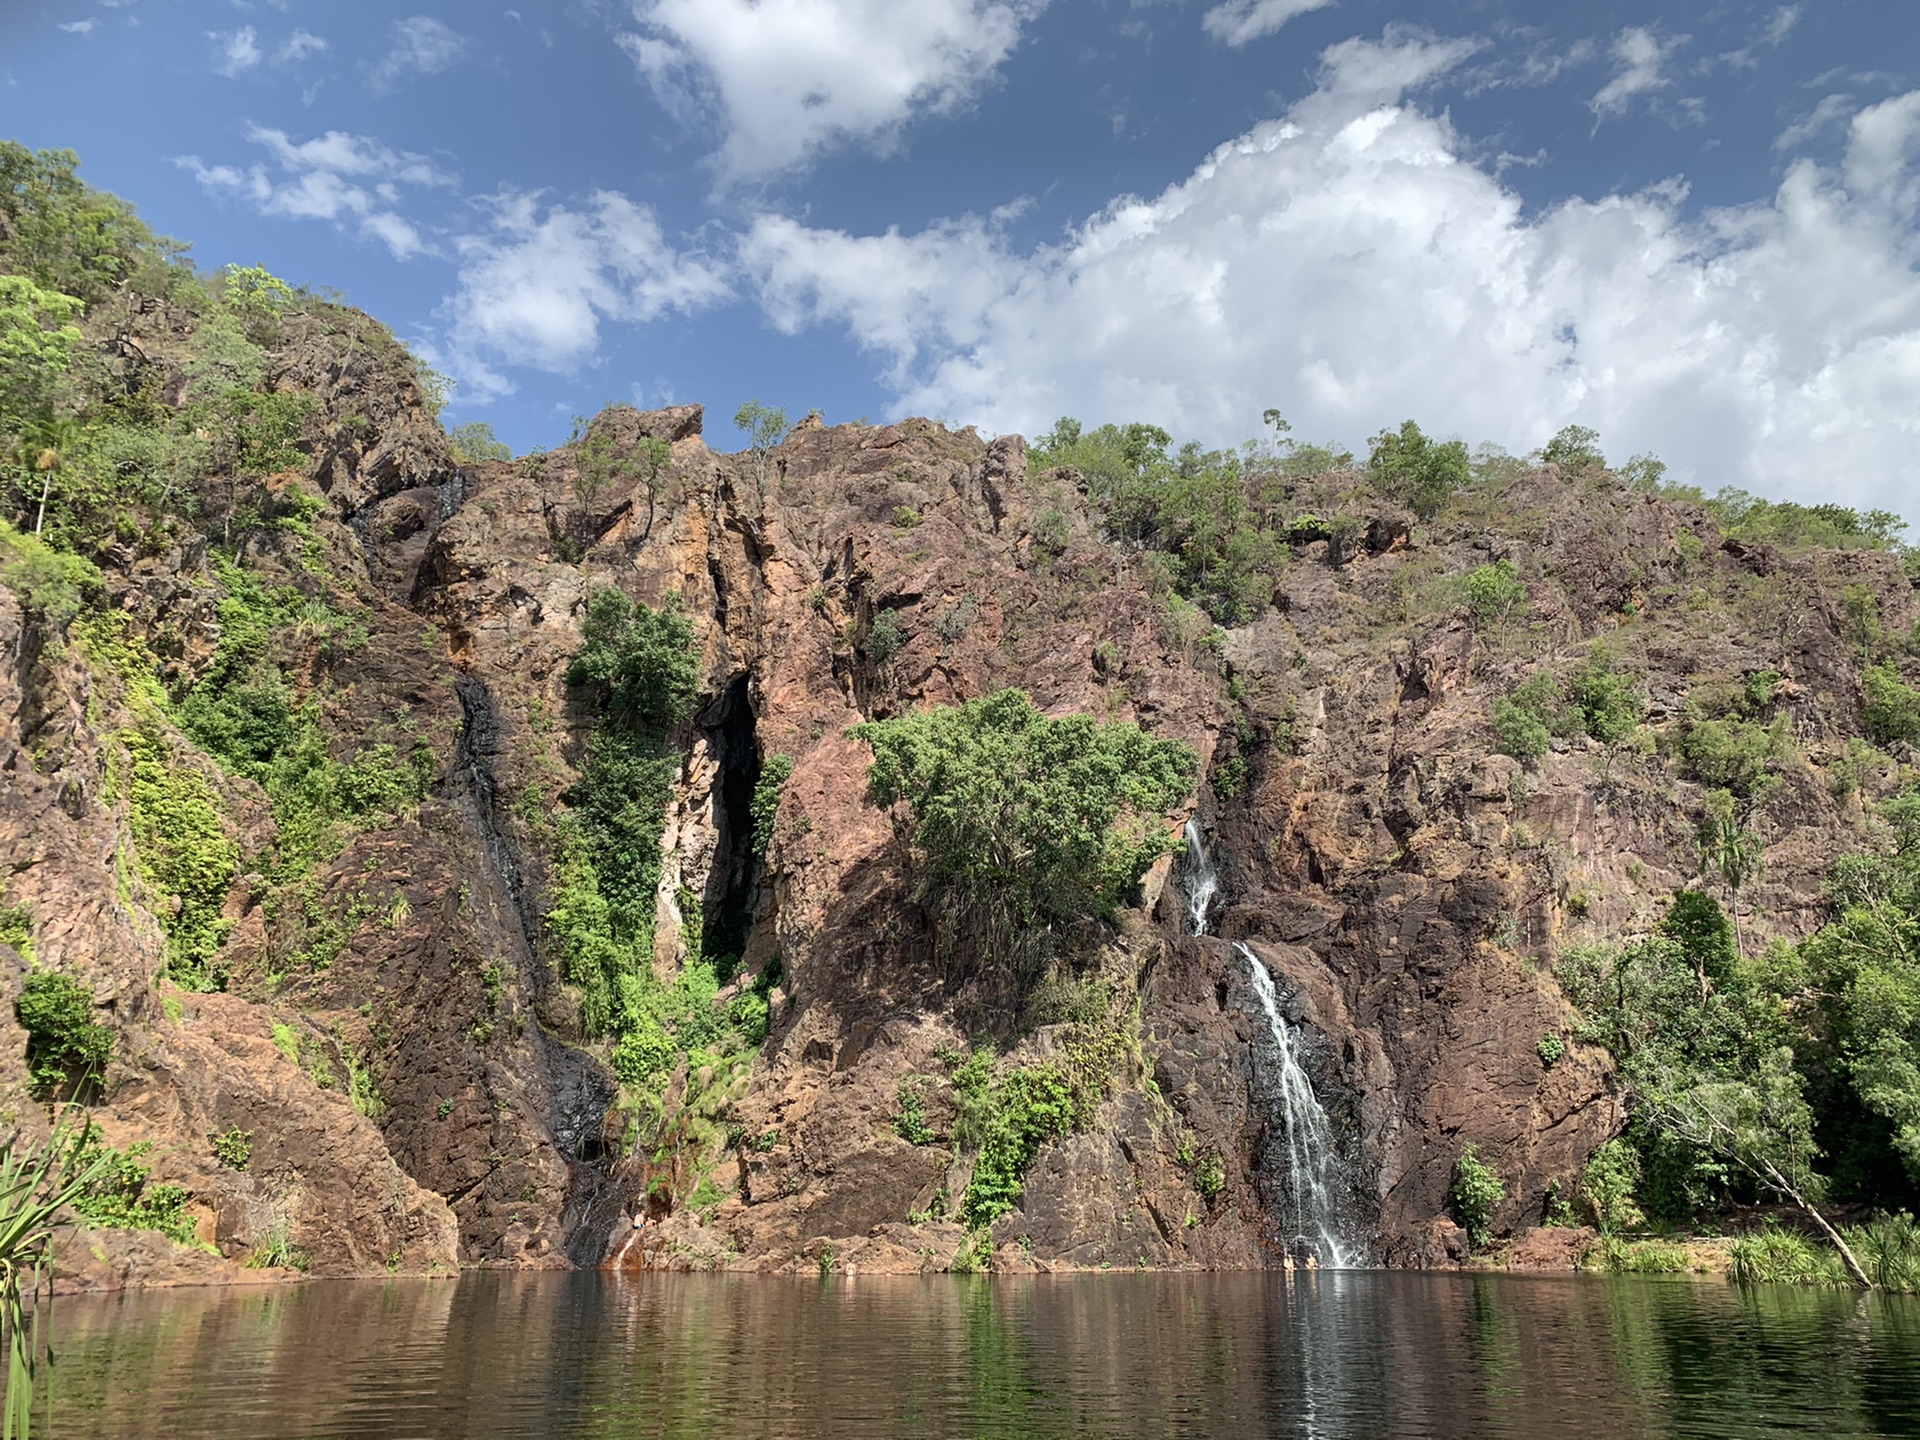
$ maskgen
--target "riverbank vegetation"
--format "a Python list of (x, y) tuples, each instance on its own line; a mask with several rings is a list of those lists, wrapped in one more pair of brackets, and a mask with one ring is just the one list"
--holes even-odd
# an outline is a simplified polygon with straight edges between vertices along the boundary
[[(1757, 955), (1744, 954), (1732, 923), (1712, 897), (1693, 890), (1677, 895), (1654, 934), (1628, 944), (1570, 947), (1557, 962), (1555, 976), (1582, 1016), (1576, 1038), (1605, 1047), (1628, 1086), (1632, 1114), (1624, 1143), (1597, 1154), (1580, 1199), (1605, 1235), (1640, 1217), (1682, 1229), (1734, 1204), (1785, 1201), (1824, 1242), (1824, 1253), (1858, 1283), (1907, 1285), (1912, 1203), (1920, 1181), (1920, 789), (1880, 806), (1880, 847), (1839, 860), (1828, 879), (1834, 917), (1799, 946), (1776, 941)], [(1735, 1274), (1824, 1274), (1818, 1251), (1783, 1233), (1742, 1242)], [(1827, 1219), (1823, 1203), (1836, 1198), (1879, 1208), (1884, 1218), (1846, 1230)]]

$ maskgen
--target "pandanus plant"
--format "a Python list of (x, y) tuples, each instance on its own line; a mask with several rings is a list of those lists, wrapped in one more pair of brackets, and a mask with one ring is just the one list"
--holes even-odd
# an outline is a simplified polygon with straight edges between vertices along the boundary
[(53, 1243), (65, 1221), (61, 1212), (102, 1172), (107, 1157), (87, 1154), (85, 1122), (76, 1128), (62, 1120), (44, 1142), (22, 1145), (19, 1136), (0, 1144), (0, 1344), (7, 1352), (7, 1375), (4, 1405), (0, 1407), (0, 1440), (26, 1440), (30, 1434), (32, 1402), (43, 1362), (50, 1366), (53, 1358)]

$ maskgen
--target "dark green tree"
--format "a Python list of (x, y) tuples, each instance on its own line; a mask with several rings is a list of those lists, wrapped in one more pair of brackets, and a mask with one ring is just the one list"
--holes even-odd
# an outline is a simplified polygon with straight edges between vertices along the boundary
[(1464, 442), (1457, 440), (1441, 442), (1429, 438), (1413, 420), (1407, 420), (1396, 430), (1385, 430), (1371, 439), (1368, 466), (1377, 488), (1387, 496), (1405, 503), (1423, 519), (1434, 519), (1454, 493), (1472, 483), (1471, 457)]
[(1037, 977), (1051, 956), (1115, 912), (1148, 868), (1173, 843), (1165, 813), (1190, 792), (1197, 764), (1193, 750), (1178, 741), (1152, 739), (1129, 722), (1100, 723), (1087, 716), (1047, 717), (1024, 694), (1011, 690), (990, 697), (856, 726), (850, 733), (874, 747), (870, 786), (875, 802), (887, 808), (904, 802), (919, 874), (915, 894), (934, 913), (946, 953), (960, 964), (999, 964), (1024, 983)]

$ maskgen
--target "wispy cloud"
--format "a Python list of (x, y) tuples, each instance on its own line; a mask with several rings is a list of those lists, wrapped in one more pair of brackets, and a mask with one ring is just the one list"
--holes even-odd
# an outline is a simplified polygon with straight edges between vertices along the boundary
[(1202, 18), (1202, 28), (1209, 36), (1230, 46), (1237, 47), (1276, 33), (1295, 17), (1333, 4), (1336, 0), (1225, 0), (1206, 11)]
[(215, 70), (231, 79), (259, 65), (264, 57), (257, 41), (257, 33), (253, 26), (243, 26), (231, 32), (208, 32), (208, 38), (216, 43)]
[(1836, 93), (1822, 98), (1811, 111), (1788, 126), (1773, 142), (1773, 150), (1782, 152), (1795, 149), (1847, 118), (1855, 111), (1856, 103), (1852, 94)]
[(90, 34), (99, 24), (97, 18), (90, 17), (82, 20), (60, 24), (56, 27), (63, 32), (85, 36)]
[(1718, 59), (1732, 69), (1747, 69), (1756, 67), (1760, 62), (1760, 51), (1777, 49), (1797, 26), (1804, 12), (1804, 6), (1796, 3), (1779, 5), (1762, 25), (1749, 43), (1739, 49), (1721, 54)]
[(303, 29), (296, 29), (278, 49), (275, 53), (274, 59), (276, 64), (296, 64), (313, 56), (327, 52), (331, 48), (328, 41)]
[(246, 138), (266, 150), (271, 163), (206, 165), (198, 156), (179, 157), (173, 162), (192, 173), (208, 193), (244, 201), (265, 216), (326, 221), (383, 243), (397, 260), (408, 260), (430, 248), (418, 228), (398, 212), (402, 187), (448, 188), (457, 182), (422, 155), (392, 149), (370, 137), (335, 130), (299, 143), (280, 130), (250, 125)]
[(390, 29), (389, 49), (370, 69), (367, 76), (368, 88), (379, 94), (390, 91), (409, 75), (427, 76), (445, 71), (467, 56), (470, 50), (470, 41), (436, 17), (414, 16), (394, 23)]
[(1673, 82), (1669, 67), (1671, 59), (1692, 37), (1684, 35), (1662, 37), (1647, 27), (1629, 27), (1617, 36), (1610, 51), (1617, 67), (1612, 77), (1589, 101), (1589, 107), (1602, 121), (1624, 116), (1637, 100), (1669, 88)]

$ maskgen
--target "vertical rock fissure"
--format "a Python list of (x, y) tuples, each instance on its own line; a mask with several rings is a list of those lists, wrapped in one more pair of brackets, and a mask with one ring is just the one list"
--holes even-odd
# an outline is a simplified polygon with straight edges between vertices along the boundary
[(755, 712), (746, 675), (738, 675), (729, 682), (708, 735), (719, 768), (714, 782), (713, 809), (716, 837), (714, 860), (702, 901), (702, 950), (724, 981), (736, 971), (749, 941), (757, 893), (757, 864), (753, 849), (752, 801), (761, 770)]

